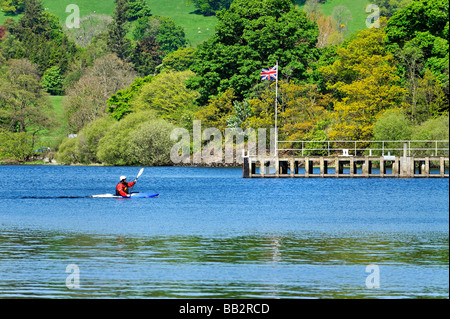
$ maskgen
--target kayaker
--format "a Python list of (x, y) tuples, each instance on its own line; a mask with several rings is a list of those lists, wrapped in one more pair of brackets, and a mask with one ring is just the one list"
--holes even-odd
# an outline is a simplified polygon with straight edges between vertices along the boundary
[(130, 197), (130, 188), (134, 186), (136, 182), (136, 180), (132, 181), (134, 182), (127, 183), (127, 177), (125, 176), (120, 176), (120, 182), (117, 184), (116, 189), (116, 196)]

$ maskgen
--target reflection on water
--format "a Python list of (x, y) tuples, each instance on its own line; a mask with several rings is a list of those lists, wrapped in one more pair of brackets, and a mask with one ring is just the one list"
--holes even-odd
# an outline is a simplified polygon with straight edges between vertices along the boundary
[[(242, 169), (156, 167), (146, 168), (135, 189), (142, 192), (156, 192), (161, 195), (156, 199), (126, 200), (88, 198), (92, 194), (112, 193), (120, 175), (136, 176), (140, 169), (132, 167), (1, 166), (0, 188), (9, 191), (0, 195), (0, 298), (46, 297), (79, 298), (311, 298), (448, 298), (449, 180), (442, 179), (242, 179)], [(375, 264), (380, 268), (380, 288), (370, 289), (366, 287), (366, 266)], [(79, 268), (80, 289), (69, 289), (65, 281), (78, 274), (66, 272), (66, 267), (73, 264)]]
[[(363, 234), (351, 233), (334, 236), (323, 233), (309, 232), (279, 236), (257, 235), (231, 237), (183, 236), (143, 236), (101, 235), (18, 229), (7, 229), (0, 227), (0, 268), (5, 275), (0, 282), (0, 297), (61, 297), (178, 298), (237, 298), (354, 297), (415, 297), (448, 298), (448, 283), (442, 283), (442, 278), (448, 278), (448, 233), (441, 232), (421, 233), (413, 235), (394, 233)], [(380, 289), (368, 289), (365, 285), (366, 276), (365, 267), (370, 264), (377, 264), (380, 269)], [(76, 264), (80, 270), (80, 289), (68, 289), (65, 283), (68, 275), (65, 271), (68, 264)]]

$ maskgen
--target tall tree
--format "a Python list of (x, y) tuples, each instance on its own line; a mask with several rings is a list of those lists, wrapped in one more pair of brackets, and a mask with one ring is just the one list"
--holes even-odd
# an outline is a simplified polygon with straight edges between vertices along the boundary
[(340, 47), (337, 51), (338, 59), (331, 65), (320, 68), (323, 77), (328, 80), (328, 88), (333, 91), (337, 100), (334, 107), (334, 115), (335, 123), (329, 135), (330, 139), (341, 140), (370, 140), (376, 116), (380, 111), (402, 105), (406, 92), (399, 84), (401, 79), (397, 74), (397, 69), (394, 65), (394, 57), (386, 48), (384, 41), (385, 33), (383, 29), (377, 29), (373, 28), (360, 31), (357, 37), (345, 47)]
[(128, 62), (130, 50), (130, 42), (127, 37), (128, 29), (128, 4), (127, 0), (115, 0), (116, 6), (113, 15), (113, 19), (112, 23), (108, 26), (108, 45), (111, 51), (117, 55), (121, 59)]
[(158, 116), (172, 123), (187, 127), (192, 126), (193, 115), (197, 108), (194, 102), (198, 96), (197, 92), (188, 90), (185, 85), (185, 81), (194, 74), (190, 70), (179, 72), (168, 72), (162, 73), (157, 76), (150, 82), (143, 85), (139, 93), (132, 102), (131, 106), (134, 111), (149, 110), (155, 110), (158, 114)]
[(127, 0), (129, 9), (128, 12), (128, 17), (129, 21), (132, 21), (146, 16), (150, 16), (151, 15), (151, 11), (145, 0)]
[(115, 55), (110, 54), (96, 60), (93, 66), (89, 68), (74, 86), (68, 90), (64, 103), (71, 131), (77, 132), (90, 122), (105, 114), (106, 102), (111, 95), (131, 84), (137, 75), (132, 68), (132, 65), (124, 62)]
[[(412, 48), (419, 49), (422, 56), (421, 67), (422, 70), (429, 69), (440, 81), (447, 95), (449, 94), (449, 77), (448, 73), (449, 65), (449, 5), (448, 1), (442, 0), (416, 0), (404, 8), (396, 12), (389, 20), (386, 27), (387, 42), (392, 52), (402, 54), (406, 48)], [(404, 69), (408, 68), (407, 61), (403, 59)]]
[(437, 117), (440, 113), (448, 111), (448, 105), (446, 102), (446, 97), (444, 91), (440, 82), (434, 75), (431, 71), (427, 69), (424, 74), (423, 78), (419, 80), (417, 88), (417, 97), (416, 114), (415, 118), (419, 123), (432, 118)]
[(317, 24), (309, 20), (305, 12), (297, 10), (293, 5), (291, 0), (235, 0), (227, 11), (221, 11), (217, 14), (218, 22), (216, 28), (217, 32), (211, 39), (198, 46), (196, 62), (191, 68), (197, 75), (189, 81), (189, 87), (199, 90), (201, 96), (199, 100), (200, 104), (206, 104), (210, 97), (224, 92), (230, 88), (234, 88), (236, 96), (240, 99), (249, 94), (251, 88), (260, 81), (260, 72), (263, 67), (274, 66), (277, 60), (283, 68), (292, 70), (292, 76), (300, 80), (308, 78), (309, 64), (315, 59), (318, 31)]
[(41, 86), (40, 82), (39, 71), (36, 65), (25, 59), (20, 60), (13, 60), (9, 61), (9, 69), (4, 75), (0, 77), (0, 122), (3, 128), (11, 132), (25, 132), (34, 135), (50, 124), (49, 118), (47, 117), (46, 112), (49, 108), (49, 104), (45, 92)]
[[(42, 2), (37, 0), (26, 0), (24, 14), (17, 23), (12, 23), (9, 27), (10, 33), (2, 45), (7, 58), (19, 59), (26, 58), (38, 65), (41, 73), (53, 66), (58, 66), (63, 74), (66, 70), (76, 51), (76, 47), (63, 32), (59, 22), (58, 17), (45, 11)], [(14, 47), (7, 47), (10, 45)]]
[[(278, 107), (278, 114), (279, 140), (291, 141), (302, 140), (311, 132), (317, 123), (326, 112), (326, 107), (331, 97), (332, 96), (320, 93), (316, 84), (305, 84), (301, 85), (290, 82), (283, 81), (279, 83), (278, 96), (279, 100)], [(252, 115), (245, 120), (243, 124), (244, 128), (251, 127), (255, 129), (260, 128), (267, 128), (274, 127), (274, 109), (275, 95), (273, 87), (274, 83), (263, 92), (259, 98), (248, 100)]]

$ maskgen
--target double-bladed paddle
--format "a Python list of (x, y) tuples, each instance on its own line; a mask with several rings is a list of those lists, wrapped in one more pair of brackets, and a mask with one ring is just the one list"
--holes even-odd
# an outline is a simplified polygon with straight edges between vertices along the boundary
[[(144, 170), (144, 168), (141, 168), (135, 180), (135, 182), (137, 182), (138, 178), (141, 176)], [(132, 192), (132, 190), (134, 186), (136, 183), (130, 188), (132, 189), (130, 189), (130, 195)]]

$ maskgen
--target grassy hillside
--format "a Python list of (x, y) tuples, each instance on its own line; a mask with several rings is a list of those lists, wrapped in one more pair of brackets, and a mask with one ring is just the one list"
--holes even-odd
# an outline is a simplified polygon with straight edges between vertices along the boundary
[(194, 13), (195, 7), (191, 3), (188, 7), (186, 4), (187, 0), (147, 0), (153, 14), (157, 15), (166, 16), (173, 18), (177, 25), (180, 25), (184, 27), (187, 39), (189, 40), (192, 46), (194, 46), (210, 38), (214, 34), (216, 22), (216, 17), (207, 17)]
[(66, 136), (67, 130), (67, 121), (65, 117), (64, 110), (62, 103), (64, 96), (49, 96), (52, 105), (52, 109), (50, 110), (49, 117), (53, 119), (54, 125), (48, 130), (43, 131), (38, 134), (40, 143), (40, 146), (45, 146), (50, 147), (55, 150), (61, 142)]
[(365, 0), (329, 0), (322, 5), (322, 10), (325, 15), (328, 16), (332, 15), (333, 9), (337, 6), (344, 6), (350, 10), (352, 16), (352, 20), (348, 23), (348, 27), (349, 33), (354, 33), (366, 28), (366, 18), (371, 13), (366, 13), (365, 10), (366, 6), (372, 2)]
[[(186, 6), (186, 0), (147, 0), (151, 10), (152, 14), (172, 17), (177, 24), (184, 27), (187, 38), (192, 47), (200, 43), (209, 38), (214, 32), (216, 21), (216, 17), (205, 17), (198, 14), (194, 14), (195, 8), (192, 4)], [(52, 13), (58, 16), (63, 24), (70, 13), (65, 12), (67, 5), (72, 4), (79, 5), (81, 17), (94, 13), (112, 15), (115, 5), (114, 0), (103, 0), (99, 1), (85, 0), (42, 0), (46, 8)], [(0, 23), (1, 25), (6, 17), (5, 13), (0, 12)], [(19, 16), (13, 16), (16, 20)]]
[[(334, 8), (339, 6), (343, 6), (347, 8), (351, 13), (351, 19), (346, 26), (348, 30), (348, 35), (359, 31), (366, 28), (366, 18), (371, 13), (366, 13), (365, 10), (366, 6), (372, 2), (368, 0), (328, 0), (323, 4), (321, 6), (321, 10), (325, 16), (332, 16)], [(305, 1), (303, 0), (297, 0), (296, 3), (299, 8), (303, 8)]]
[[(172, 17), (177, 24), (183, 26), (185, 30), (186, 36), (191, 46), (195, 46), (209, 38), (214, 34), (215, 26), (217, 21), (215, 17), (207, 17), (194, 13), (195, 7), (191, 4), (187, 6), (187, 0), (146, 0), (151, 9), (152, 14)], [(98, 1), (86, 0), (42, 0), (45, 6), (48, 10), (56, 15), (64, 22), (69, 13), (65, 12), (66, 6), (70, 4), (78, 4), (81, 16), (86, 16), (94, 13), (111, 15), (114, 9), (114, 0), (102, 0)], [(365, 7), (371, 2), (368, 0), (327, 0), (321, 7), (322, 12), (327, 16), (332, 15), (334, 8), (338, 6), (344, 6), (350, 10), (352, 18), (347, 25), (349, 34), (356, 32), (365, 28), (365, 20), (368, 15), (365, 11)], [(304, 6), (305, 0), (295, 0), (300, 9)], [(0, 11), (0, 24), (2, 24), (7, 15)], [(17, 15), (12, 18), (18, 19)]]

